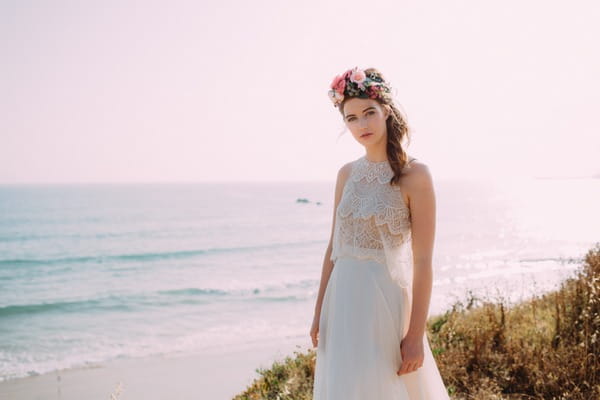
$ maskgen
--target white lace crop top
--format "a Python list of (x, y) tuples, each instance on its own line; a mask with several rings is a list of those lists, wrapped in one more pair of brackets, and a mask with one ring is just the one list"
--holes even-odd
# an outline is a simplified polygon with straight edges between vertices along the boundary
[(411, 222), (409, 209), (398, 186), (389, 183), (394, 173), (388, 161), (372, 162), (363, 156), (351, 162), (350, 174), (344, 186), (341, 199), (336, 212), (332, 244), (331, 261), (335, 262), (341, 255), (364, 259), (371, 259), (386, 265), (392, 278), (399, 286), (409, 288), (412, 282)]

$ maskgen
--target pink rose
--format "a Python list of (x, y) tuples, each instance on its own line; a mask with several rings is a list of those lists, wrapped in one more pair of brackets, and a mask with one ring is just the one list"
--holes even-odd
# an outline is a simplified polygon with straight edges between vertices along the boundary
[(339, 94), (343, 95), (346, 85), (346, 81), (343, 76), (336, 76), (333, 81), (331, 85), (331, 88), (338, 92)]
[(363, 71), (356, 68), (351, 72), (350, 80), (358, 84), (361, 84), (366, 79), (366, 75)]
[(380, 89), (379, 85), (368, 86), (368, 92), (367, 92), (370, 98), (374, 99), (378, 97), (380, 90)]

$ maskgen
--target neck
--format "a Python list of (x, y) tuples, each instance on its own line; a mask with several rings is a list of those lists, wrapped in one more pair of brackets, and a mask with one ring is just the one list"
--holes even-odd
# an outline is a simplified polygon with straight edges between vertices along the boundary
[(388, 160), (387, 155), (385, 149), (381, 150), (383, 151), (374, 151), (376, 150), (366, 152), (365, 156), (368, 161), (375, 162), (380, 162)]

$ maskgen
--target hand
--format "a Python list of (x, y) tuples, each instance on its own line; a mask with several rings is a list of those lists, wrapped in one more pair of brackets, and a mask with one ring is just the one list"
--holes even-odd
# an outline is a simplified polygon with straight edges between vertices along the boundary
[(422, 367), (424, 359), (424, 353), (423, 338), (418, 338), (410, 336), (406, 336), (402, 341), (400, 346), (401, 348), (402, 361), (401, 366), (397, 371), (397, 375), (413, 372)]
[(313, 319), (312, 328), (311, 326), (310, 335), (312, 340), (313, 346), (313, 347), (317, 347), (318, 345), (319, 322), (319, 316), (315, 315)]

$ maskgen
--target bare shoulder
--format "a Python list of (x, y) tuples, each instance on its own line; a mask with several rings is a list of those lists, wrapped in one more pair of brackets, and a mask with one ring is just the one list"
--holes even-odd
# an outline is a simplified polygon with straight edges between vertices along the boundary
[(347, 180), (350, 174), (352, 166), (352, 162), (348, 162), (341, 167), (338, 172), (336, 181), (335, 190), (335, 201), (336, 207), (339, 202), (341, 198), (343, 190), (345, 186)]
[(340, 180), (343, 182), (347, 179), (350, 173), (352, 166), (352, 162), (348, 162), (345, 164), (339, 169), (338, 174), (338, 180)]
[(417, 159), (413, 159), (407, 167), (405, 167), (405, 174), (403, 177), (403, 181), (408, 197), (414, 197), (425, 190), (427, 191), (433, 189), (433, 178), (429, 166), (425, 163)]

